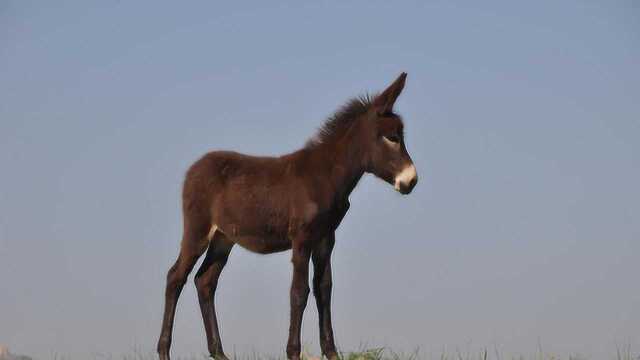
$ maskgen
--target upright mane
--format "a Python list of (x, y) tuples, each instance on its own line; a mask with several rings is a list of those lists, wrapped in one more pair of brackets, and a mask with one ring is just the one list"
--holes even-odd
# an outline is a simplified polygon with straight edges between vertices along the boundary
[(352, 99), (342, 106), (321, 125), (314, 136), (307, 141), (304, 148), (312, 148), (322, 144), (330, 142), (338, 138), (349, 128), (358, 117), (364, 114), (368, 111), (372, 104), (374, 97), (367, 94)]

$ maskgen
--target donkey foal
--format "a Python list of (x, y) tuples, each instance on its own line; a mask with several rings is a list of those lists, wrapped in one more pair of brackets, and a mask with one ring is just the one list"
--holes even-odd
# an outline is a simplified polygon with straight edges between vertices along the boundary
[(389, 183), (402, 194), (409, 194), (417, 183), (416, 169), (405, 147), (402, 118), (393, 111), (393, 106), (404, 86), (407, 73), (403, 73), (378, 96), (357, 98), (350, 101), (325, 122), (316, 135), (300, 150), (278, 157), (258, 157), (223, 151), (210, 152), (194, 163), (187, 172), (182, 195), (184, 229), (179, 256), (167, 275), (163, 322), (157, 349), (161, 360), (169, 360), (172, 331), (177, 300), (189, 274), (200, 256), (206, 251), (205, 258), (195, 277), (196, 284), (209, 352), (215, 359), (226, 359), (220, 338), (215, 308), (215, 293), (219, 277), (235, 244), (257, 253), (265, 254), (292, 249), (293, 272), (290, 293), (290, 325), (286, 352), (289, 359), (299, 359), (301, 323), (309, 292), (309, 261), (313, 262), (313, 291), (319, 315), (320, 342), (322, 353), (329, 359), (337, 359), (331, 319), (331, 293), (332, 289), (331, 256), (335, 241), (334, 232), (349, 209), (348, 197), (364, 173), (371, 173)]

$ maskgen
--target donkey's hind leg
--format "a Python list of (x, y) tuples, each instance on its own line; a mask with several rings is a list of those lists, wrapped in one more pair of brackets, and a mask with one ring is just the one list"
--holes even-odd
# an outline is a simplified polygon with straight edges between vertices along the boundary
[(160, 360), (170, 360), (169, 356), (176, 305), (181, 292), (188, 276), (198, 259), (206, 250), (208, 242), (208, 226), (203, 221), (196, 226), (188, 224), (185, 218), (185, 227), (179, 257), (169, 271), (168, 270), (165, 294), (165, 303), (163, 320), (161, 332), (157, 348)]
[(214, 233), (208, 249), (205, 258), (194, 279), (197, 289), (200, 307), (203, 319), (206, 334), (208, 349), (211, 356), (215, 359), (229, 360), (224, 353), (220, 337), (215, 308), (215, 293), (219, 277), (227, 261), (230, 252), (234, 244), (217, 229)]

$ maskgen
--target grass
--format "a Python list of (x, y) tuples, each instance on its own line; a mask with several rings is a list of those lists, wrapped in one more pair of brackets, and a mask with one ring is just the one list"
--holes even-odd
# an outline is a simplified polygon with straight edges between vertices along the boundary
[[(387, 348), (365, 348), (351, 352), (342, 352), (340, 356), (341, 360), (588, 360), (593, 358), (576, 355), (570, 355), (566, 358), (544, 352), (540, 345), (538, 351), (531, 355), (504, 355), (496, 347), (492, 350), (484, 349), (476, 352), (456, 350), (452, 352), (444, 352), (434, 355), (423, 354), (417, 349), (411, 353), (396, 352)], [(120, 356), (95, 354), (91, 359), (98, 360), (157, 360), (157, 355), (153, 352), (148, 352), (134, 349), (132, 353)], [(228, 354), (233, 360), (277, 360), (286, 359), (284, 355), (266, 355), (255, 352), (246, 355)], [(608, 360), (640, 360), (640, 353), (634, 353), (629, 345), (616, 348), (616, 352)], [(205, 354), (199, 355), (175, 356), (171, 359), (178, 360), (200, 360), (209, 359)], [(318, 356), (309, 354), (308, 350), (302, 349), (302, 360), (323, 360)], [(53, 360), (70, 360), (70, 358), (57, 355), (53, 355)]]

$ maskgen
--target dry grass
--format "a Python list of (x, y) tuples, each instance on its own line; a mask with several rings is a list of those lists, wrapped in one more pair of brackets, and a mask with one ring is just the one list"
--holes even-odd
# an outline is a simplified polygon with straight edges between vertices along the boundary
[[(541, 347), (533, 355), (505, 355), (495, 348), (491, 351), (485, 349), (477, 352), (456, 350), (451, 352), (443, 352), (438, 355), (426, 355), (417, 350), (409, 353), (397, 352), (387, 348), (364, 348), (357, 351), (340, 353), (341, 360), (591, 360), (601, 360), (577, 355), (570, 355), (566, 357), (561, 357), (553, 354), (545, 353)], [(115, 355), (94, 354), (91, 359), (98, 360), (157, 360), (156, 352), (135, 349), (129, 354), (119, 356)], [(248, 354), (229, 354), (234, 360), (282, 360), (287, 358), (283, 355), (260, 354), (256, 352)], [(640, 360), (640, 353), (634, 353), (629, 345), (618, 347), (616, 353), (611, 355), (610, 360)], [(173, 356), (173, 360), (201, 360), (210, 359), (206, 354), (193, 354), (184, 356)], [(319, 356), (310, 354), (306, 349), (302, 351), (302, 360), (323, 360)], [(58, 355), (53, 355), (53, 360), (72, 360), (71, 358)]]

